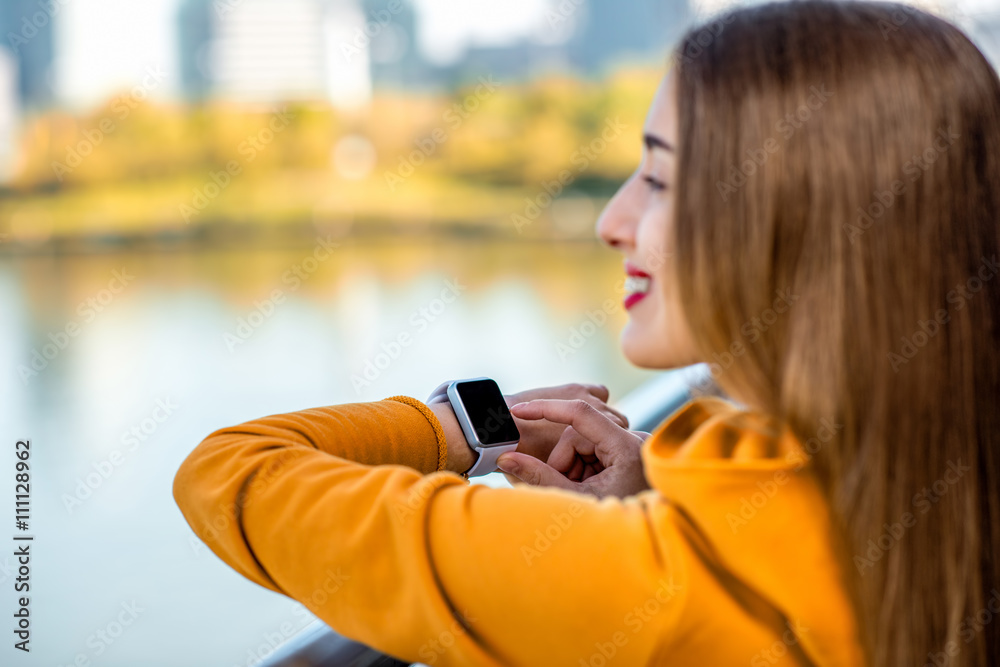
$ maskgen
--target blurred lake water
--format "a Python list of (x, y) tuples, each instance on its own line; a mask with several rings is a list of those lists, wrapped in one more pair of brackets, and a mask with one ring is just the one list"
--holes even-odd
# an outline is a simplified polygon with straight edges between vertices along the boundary
[[(0, 497), (13, 500), (14, 440), (31, 439), (33, 560), (31, 577), (32, 652), (15, 656), (22, 665), (186, 666), (253, 665), (272, 644), (304, 627), (311, 618), (299, 604), (245, 581), (196, 540), (172, 500), (172, 475), (190, 450), (212, 430), (265, 415), (404, 394), (422, 399), (444, 379), (489, 374), (507, 391), (576, 381), (605, 383), (618, 398), (654, 375), (630, 366), (619, 351), (618, 336), (627, 316), (621, 306), (622, 257), (596, 242), (534, 243), (411, 240), (356, 241), (323, 237), (312, 245), (284, 248), (53, 256), (42, 254), (0, 257), (0, 354), (6, 371), (0, 378), (0, 433), (7, 439), (0, 478)], [(0, 610), (13, 614), (14, 549), (3, 548), (0, 557)], [(0, 655), (15, 658), (9, 643)]]

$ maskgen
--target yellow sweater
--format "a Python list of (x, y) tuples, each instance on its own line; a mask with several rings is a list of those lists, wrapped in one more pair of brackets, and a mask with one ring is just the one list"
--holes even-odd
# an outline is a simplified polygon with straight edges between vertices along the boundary
[(237, 572), (260, 585), (300, 601), (337, 632), (400, 658), (430, 665), (581, 667), (664, 665), (859, 665), (862, 661), (854, 621), (833, 549), (828, 508), (809, 472), (808, 457), (789, 431), (777, 431), (770, 421), (715, 398), (694, 400), (659, 427), (643, 445), (642, 454), (650, 490), (624, 499), (591, 497), (559, 489), (518, 486), (512, 489), (474, 485), (444, 469), (447, 451), (441, 424), (423, 402), (398, 395), (378, 402), (347, 404), (267, 417), (212, 433), (186, 458), (174, 482), (174, 497), (196, 534)]

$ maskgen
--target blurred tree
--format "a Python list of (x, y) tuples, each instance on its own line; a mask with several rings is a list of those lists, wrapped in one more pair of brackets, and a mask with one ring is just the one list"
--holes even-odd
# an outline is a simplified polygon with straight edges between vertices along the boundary
[[(477, 224), (502, 224), (524, 199), (569, 172), (567, 192), (599, 199), (608, 196), (639, 162), (641, 126), (662, 71), (621, 70), (600, 84), (554, 75), (516, 86), (470, 86), (446, 95), (399, 91), (378, 93), (365, 110), (349, 114), (317, 103), (297, 103), (278, 109), (215, 104), (153, 106), (124, 93), (83, 117), (54, 112), (30, 119), (23, 134), (21, 167), (0, 207), (7, 217), (26, 207), (50, 221), (56, 235), (91, 234), (127, 230), (131, 233), (231, 221), (261, 225), (326, 218), (386, 220), (399, 224), (454, 220)], [(336, 148), (346, 136), (353, 161), (348, 169), (335, 159)], [(619, 128), (612, 137), (606, 128)]]

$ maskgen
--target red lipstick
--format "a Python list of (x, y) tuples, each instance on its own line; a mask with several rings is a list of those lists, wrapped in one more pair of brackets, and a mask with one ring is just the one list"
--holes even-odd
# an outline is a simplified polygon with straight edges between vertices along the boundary
[(626, 296), (623, 302), (624, 308), (629, 309), (645, 297), (648, 293), (652, 277), (649, 273), (643, 271), (629, 261), (625, 261), (625, 270), (627, 277), (625, 283)]

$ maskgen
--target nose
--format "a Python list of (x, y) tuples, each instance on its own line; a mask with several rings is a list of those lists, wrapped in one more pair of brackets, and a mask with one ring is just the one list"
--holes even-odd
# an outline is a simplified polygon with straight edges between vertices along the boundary
[(598, 219), (596, 226), (596, 233), (601, 240), (609, 246), (622, 252), (627, 252), (634, 247), (636, 222), (638, 218), (630, 202), (631, 185), (634, 180), (634, 175), (622, 185), (605, 207)]

